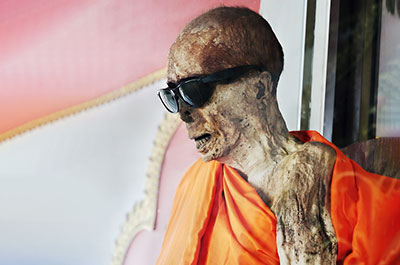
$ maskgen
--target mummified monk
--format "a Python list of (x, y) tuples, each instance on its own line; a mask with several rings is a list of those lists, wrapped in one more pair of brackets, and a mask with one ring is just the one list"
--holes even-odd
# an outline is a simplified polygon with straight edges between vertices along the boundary
[(283, 54), (281, 46), (268, 23), (259, 15), (245, 8), (219, 7), (196, 18), (185, 27), (170, 49), (168, 65), (168, 88), (159, 90), (160, 99), (170, 112), (177, 113), (186, 124), (190, 139), (194, 139), (198, 151), (202, 157), (185, 175), (178, 188), (158, 264), (379, 264), (394, 264), (400, 261), (400, 213), (398, 205), (400, 201), (400, 185), (397, 180), (365, 172), (357, 165), (316, 132), (295, 132), (289, 133), (278, 107), (276, 95), (278, 82), (283, 66)]

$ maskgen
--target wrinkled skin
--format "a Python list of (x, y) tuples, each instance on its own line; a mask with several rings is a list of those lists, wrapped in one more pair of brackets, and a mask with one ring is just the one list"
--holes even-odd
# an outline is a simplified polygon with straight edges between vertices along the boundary
[[(230, 104), (220, 104), (224, 99), (228, 97), (235, 101), (235, 97), (231, 95), (238, 91), (232, 91), (232, 87), (228, 86), (219, 86), (217, 91), (213, 95), (211, 100), (203, 108), (197, 109), (192, 109), (181, 101), (180, 104), (181, 108), (180, 112), (181, 118), (185, 121), (190, 139), (196, 139), (209, 133), (209, 137), (196, 141), (196, 147), (201, 156), (204, 161), (208, 161), (226, 156), (237, 144), (242, 133), (234, 127), (240, 119), (240, 113)], [(237, 101), (233, 104), (238, 103)]]
[[(218, 85), (209, 102), (201, 108), (190, 108), (187, 104), (180, 102), (181, 109), (180, 113), (182, 120), (186, 122), (189, 138), (194, 140), (206, 134), (211, 135), (207, 138), (202, 140), (196, 141), (196, 146), (204, 161), (209, 161), (213, 159), (222, 159), (227, 157), (232, 153), (243, 154), (248, 152), (241, 151), (250, 148), (250, 144), (244, 145), (247, 139), (252, 139), (252, 134), (255, 135), (259, 132), (256, 127), (250, 127), (250, 124), (255, 124), (257, 116), (258, 110), (254, 105), (245, 109), (237, 107), (243, 105), (243, 101), (247, 99), (247, 82), (243, 82), (240, 78), (238, 81), (232, 84), (224, 85)], [(256, 82), (255, 77), (251, 81)], [(229, 105), (224, 103), (229, 101)]]
[[(252, 185), (277, 217), (277, 245), (281, 264), (336, 264), (337, 243), (330, 216), (330, 178), (336, 154), (330, 147), (316, 143), (303, 144), (289, 134), (277, 104), (270, 73), (253, 71), (230, 84), (217, 84), (210, 100), (200, 108), (192, 108), (180, 100), (180, 117), (186, 124), (190, 139), (194, 140), (198, 151), (204, 161), (217, 160), (233, 167)], [(217, 28), (212, 29), (205, 27), (205, 29), (197, 28), (181, 33), (170, 50), (168, 68), (168, 81), (176, 82), (183, 78), (210, 73), (234, 66), (227, 62), (221, 61), (216, 64), (205, 64), (203, 59), (218, 52), (220, 41)]]

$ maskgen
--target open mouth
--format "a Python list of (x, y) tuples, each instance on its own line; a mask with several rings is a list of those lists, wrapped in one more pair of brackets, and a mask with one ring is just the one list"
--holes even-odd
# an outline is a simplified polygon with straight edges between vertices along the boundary
[(196, 142), (196, 146), (197, 150), (201, 150), (205, 145), (211, 138), (211, 135), (207, 133), (205, 134), (204, 134), (198, 137), (194, 138), (195, 142)]

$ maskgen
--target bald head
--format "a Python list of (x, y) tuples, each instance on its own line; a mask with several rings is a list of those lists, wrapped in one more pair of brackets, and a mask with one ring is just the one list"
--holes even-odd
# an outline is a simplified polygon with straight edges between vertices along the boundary
[[(186, 26), (171, 47), (168, 60), (168, 81), (177, 85), (169, 84), (169, 88), (160, 90), (160, 98), (164, 104), (179, 112), (181, 119), (185, 122), (189, 137), (196, 142), (196, 147), (205, 162), (214, 159), (233, 165), (242, 161), (247, 161), (245, 157), (250, 157), (250, 147), (258, 148), (261, 142), (266, 143), (264, 147), (268, 149), (269, 139), (283, 137), (288, 134), (285, 123), (279, 111), (276, 95), (277, 82), (282, 71), (283, 65), (283, 52), (280, 44), (268, 23), (258, 14), (246, 8), (220, 7), (209, 11), (196, 18)], [(243, 67), (231, 68), (246, 65), (263, 67), (248, 67), (246, 71), (240, 72)], [(181, 80), (201, 75), (209, 75), (199, 79)]]
[(246, 8), (222, 7), (211, 10), (201, 15), (193, 20), (185, 27), (172, 46), (170, 50), (168, 61), (168, 77), (169, 81), (176, 81), (190, 76), (214, 73), (223, 69), (243, 65), (261, 65), (272, 74), (272, 76), (278, 79), (283, 68), (283, 55), (282, 48), (280, 44), (267, 21), (258, 14)]

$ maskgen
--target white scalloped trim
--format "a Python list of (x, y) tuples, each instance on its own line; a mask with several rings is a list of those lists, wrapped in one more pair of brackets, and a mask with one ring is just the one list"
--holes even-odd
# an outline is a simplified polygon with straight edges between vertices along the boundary
[(4, 141), (8, 140), (18, 135), (28, 132), (37, 127), (42, 126), (49, 123), (92, 108), (112, 101), (127, 95), (151, 84), (166, 77), (167, 68), (163, 68), (146, 76), (124, 86), (111, 92), (97, 98), (88, 101), (56, 112), (40, 118), (34, 120), (26, 123), (22, 125), (0, 134), (0, 143)]
[(171, 138), (176, 130), (180, 122), (179, 116), (168, 113), (160, 126), (154, 142), (153, 148), (148, 167), (146, 177), (146, 183), (144, 199), (135, 205), (130, 213), (128, 213), (119, 235), (117, 238), (112, 260), (111, 265), (122, 265), (130, 245), (133, 239), (138, 232), (144, 229), (150, 230), (150, 231), (154, 230), (157, 211), (157, 201), (158, 197), (160, 173), (165, 153)]

